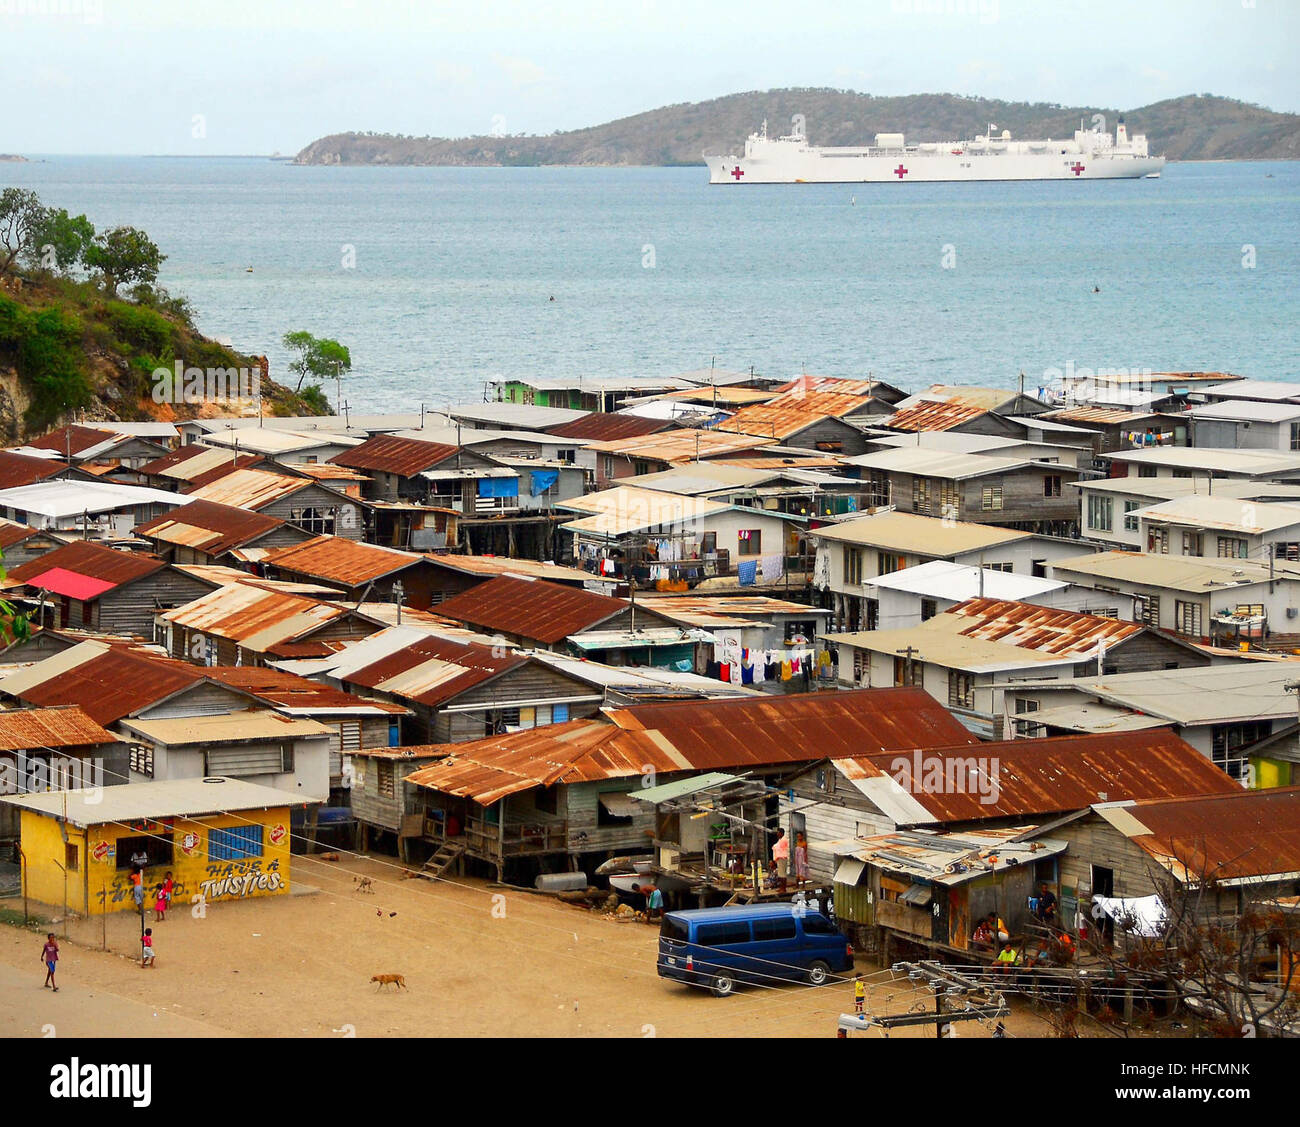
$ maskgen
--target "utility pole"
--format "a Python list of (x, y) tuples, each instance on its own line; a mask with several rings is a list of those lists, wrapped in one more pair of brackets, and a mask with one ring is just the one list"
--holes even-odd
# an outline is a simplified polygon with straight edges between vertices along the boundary
[(914, 657), (920, 657), (920, 651), (909, 644), (905, 649), (901, 649), (894, 651), (898, 654), (905, 656), (903, 685), (914, 685), (914, 668), (913, 663)]

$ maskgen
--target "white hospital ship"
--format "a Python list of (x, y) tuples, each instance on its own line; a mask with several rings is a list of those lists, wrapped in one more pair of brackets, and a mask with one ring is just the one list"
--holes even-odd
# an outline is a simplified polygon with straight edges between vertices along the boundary
[(1129, 136), (1121, 117), (1114, 137), (1100, 129), (1079, 130), (1068, 140), (1012, 140), (1010, 133), (991, 124), (985, 134), (964, 142), (934, 142), (906, 145), (903, 133), (877, 133), (874, 145), (863, 147), (818, 147), (808, 144), (803, 116), (795, 114), (790, 135), (770, 138), (765, 120), (761, 132), (749, 135), (743, 156), (705, 156), (712, 184), (868, 183), (1135, 178), (1158, 174), (1165, 164), (1164, 156), (1149, 156), (1146, 135)]

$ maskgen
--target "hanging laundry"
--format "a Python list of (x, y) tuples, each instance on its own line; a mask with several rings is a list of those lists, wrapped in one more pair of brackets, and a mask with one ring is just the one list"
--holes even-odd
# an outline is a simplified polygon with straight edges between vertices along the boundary
[(779, 553), (764, 555), (761, 562), (763, 579), (765, 583), (773, 582), (781, 578), (783, 574), (783, 556)]
[(781, 662), (780, 669), (781, 670), (780, 674), (782, 682), (791, 680), (792, 670), (791, 662), (787, 660)]
[(762, 655), (759, 655), (758, 660), (755, 661), (753, 668), (753, 680), (755, 684), (763, 683), (766, 679), (767, 664), (762, 660)]
[(742, 673), (741, 684), (752, 684), (755, 679), (755, 671), (753, 666), (745, 665), (740, 668)]
[(728, 682), (731, 680), (731, 666), (727, 663), (720, 663), (719, 668), (719, 677), (721, 681)]
[(747, 586), (756, 584), (757, 566), (757, 561), (752, 559), (739, 562), (737, 566), (737, 572), (740, 586)]
[(720, 679), (721, 663), (715, 660), (706, 661), (705, 676), (711, 679)]

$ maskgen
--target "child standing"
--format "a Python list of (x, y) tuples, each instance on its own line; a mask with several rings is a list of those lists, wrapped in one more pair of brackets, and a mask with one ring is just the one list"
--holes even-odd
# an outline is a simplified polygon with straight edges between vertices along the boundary
[(168, 895), (163, 884), (159, 884), (156, 888), (155, 893), (155, 902), (154, 906), (155, 914), (155, 922), (160, 921), (165, 919), (165, 915), (168, 899)]
[(142, 969), (145, 967), (153, 967), (155, 954), (153, 944), (151, 928), (146, 928), (141, 940), (142, 944)]
[(52, 988), (55, 993), (59, 990), (55, 982), (55, 976), (59, 952), (59, 948), (54, 933), (48, 933), (46, 942), (43, 947), (41, 957), (47, 968), (47, 974), (44, 986)]
[(855, 1013), (862, 1013), (864, 1008), (865, 996), (865, 984), (861, 974), (856, 974), (854, 982), (854, 995)]

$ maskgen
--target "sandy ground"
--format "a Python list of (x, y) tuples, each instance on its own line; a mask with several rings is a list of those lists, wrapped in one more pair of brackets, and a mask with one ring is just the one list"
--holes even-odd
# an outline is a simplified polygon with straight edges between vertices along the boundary
[[(742, 990), (726, 999), (660, 979), (655, 972), (656, 929), (461, 877), (451, 883), (401, 879), (401, 869), (388, 858), (351, 859), (338, 864), (294, 856), (295, 895), (208, 906), (206, 918), (192, 918), (190, 906), (179, 903), (154, 930), (157, 966), (146, 971), (138, 963), (139, 918), (127, 912), (108, 916), (106, 927), (99, 918), (70, 923), (68, 941), (56, 924), (62, 950), (57, 995), (43, 988), (42, 935), (0, 926), (0, 1036), (78, 1035), (247, 1036), (834, 1036), (837, 1014), (852, 1011), (852, 987), (846, 980), (816, 989), (792, 984)], [(903, 981), (873, 985), (868, 1011), (899, 1013), (931, 1002), (931, 995)], [(1006, 1024), (1013, 1036), (1044, 1036), (1048, 1028), (1031, 1014), (1016, 1012)], [(369, 977), (389, 973), (404, 974), (409, 990), (377, 989)], [(974, 1021), (957, 1027), (959, 1037), (987, 1038), (991, 1030)], [(892, 1035), (934, 1037), (933, 1027), (919, 1027)], [(355, 877), (369, 876), (374, 892), (357, 892)], [(861, 959), (863, 974), (878, 969)]]

